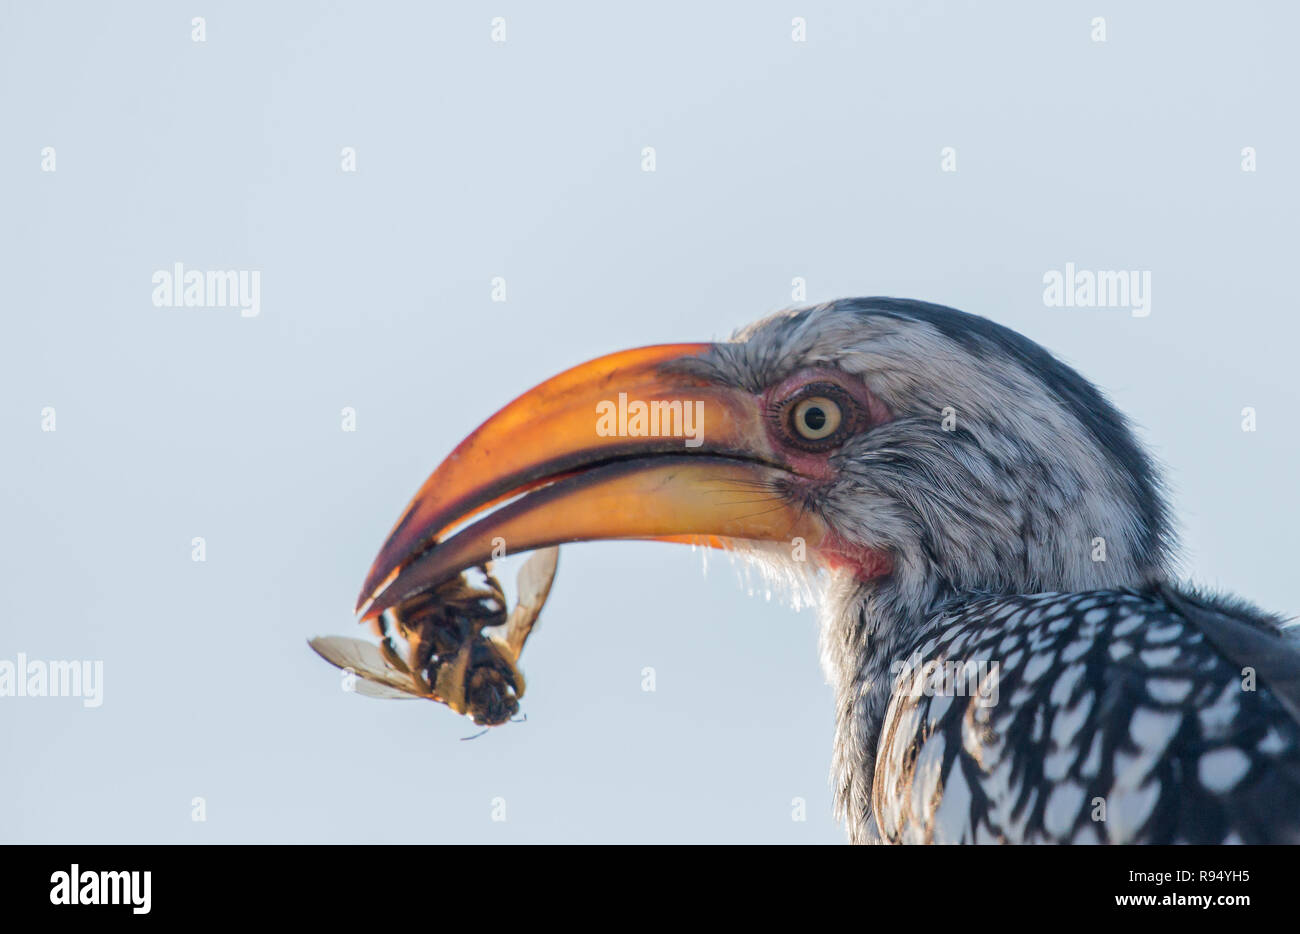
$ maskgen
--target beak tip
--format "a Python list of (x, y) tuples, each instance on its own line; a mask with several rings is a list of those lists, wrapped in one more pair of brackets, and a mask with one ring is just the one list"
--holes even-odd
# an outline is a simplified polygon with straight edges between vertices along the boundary
[(361, 614), (373, 600), (373, 591), (367, 580), (367, 582), (357, 597), (354, 604), (353, 614)]
[(380, 612), (384, 607), (374, 610), (372, 608), (397, 577), (401, 569), (400, 561), (384, 578), (379, 576), (380, 564), (391, 549), (391, 543), (386, 543), (375, 563), (370, 569), (354, 607), (354, 614), (360, 615), (363, 621)]

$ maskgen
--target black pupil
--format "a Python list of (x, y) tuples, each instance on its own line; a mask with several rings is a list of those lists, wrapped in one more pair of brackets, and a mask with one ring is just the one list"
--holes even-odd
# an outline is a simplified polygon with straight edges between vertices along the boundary
[(825, 425), (827, 421), (826, 415), (822, 408), (814, 406), (805, 410), (804, 420), (807, 427), (814, 431), (820, 431)]

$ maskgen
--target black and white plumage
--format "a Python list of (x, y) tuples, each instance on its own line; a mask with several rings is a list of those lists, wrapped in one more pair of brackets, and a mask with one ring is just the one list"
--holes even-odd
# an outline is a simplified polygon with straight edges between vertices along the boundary
[[(1088, 381), (1025, 337), (979, 317), (920, 302), (865, 298), (781, 313), (740, 332), (699, 367), (715, 379), (756, 389), (803, 365), (828, 365), (860, 377), (893, 417), (845, 443), (831, 459), (837, 474), (810, 502), (837, 529), (855, 531), (862, 543), (893, 555), (893, 573), (874, 581), (832, 580), (823, 612), (823, 663), (838, 696), (834, 774), (838, 807), (854, 842), (1300, 842), (1300, 656), (1276, 619), (1239, 602), (1207, 601), (1176, 590), (1170, 579), (1172, 539), (1160, 480), (1124, 419)], [(999, 702), (989, 707), (970, 697), (932, 697), (912, 689), (916, 672), (946, 661), (999, 666)], [(1233, 658), (1219, 629), (1247, 626), (1261, 638)], [(1244, 688), (1251, 667), (1257, 669), (1253, 692)]]
[[(488, 557), (499, 540), (518, 550), (603, 538), (652, 538), (735, 547), (791, 576), (819, 572), (822, 665), (835, 691), (836, 736), (832, 769), (837, 808), (854, 842), (1300, 842), (1300, 648), (1280, 621), (1241, 602), (1199, 595), (1175, 583), (1169, 513), (1154, 465), (1123, 418), (1092, 384), (1031, 340), (985, 319), (922, 302), (871, 297), (780, 312), (741, 330), (729, 342), (636, 348), (580, 364), (524, 394), (487, 421), (442, 463), (407, 507), (372, 568), (357, 606), (371, 621)], [(592, 422), (614, 396), (699, 412), (693, 443), (675, 434)]]
[[(1230, 657), (1218, 640), (1232, 640), (1212, 604), (1191, 617), (1184, 612), (1191, 598), (1170, 598), (1159, 590), (1115, 590), (986, 598), (943, 611), (913, 650), (917, 677), (898, 679), (886, 714), (873, 783), (873, 800), (879, 832), (885, 841), (912, 843), (1255, 843), (1300, 840), (1300, 813), (1277, 805), (1300, 799), (1300, 727), (1283, 700)], [(962, 692), (961, 665), (990, 658), (998, 663), (996, 691)], [(1273, 638), (1269, 622), (1246, 616), (1245, 623)]]

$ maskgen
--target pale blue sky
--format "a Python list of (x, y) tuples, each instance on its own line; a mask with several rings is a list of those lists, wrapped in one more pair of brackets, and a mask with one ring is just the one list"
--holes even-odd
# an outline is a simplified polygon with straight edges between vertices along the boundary
[[(528, 721), (462, 744), (474, 728), (439, 706), (348, 697), (304, 641), (315, 634), (357, 634), (350, 606), (383, 536), (430, 469), (489, 412), (541, 379), (580, 360), (632, 345), (713, 338), (789, 302), (791, 278), (806, 277), (809, 300), (881, 293), (947, 303), (1019, 329), (1079, 367), (1135, 419), (1169, 474), (1191, 575), (1292, 615), (1300, 610), (1296, 572), (1297, 244), (1296, 9), (1288, 5), (659, 3), (614, 12), (607, 4), (4, 4), (0, 22), (0, 260), (7, 296), (1, 352), (0, 656), (103, 660), (104, 705), (87, 711), (77, 699), (0, 698), (0, 841), (842, 841), (830, 814), (831, 697), (818, 666), (815, 617), (748, 594), (725, 559), (667, 545), (600, 543), (565, 548), (551, 602), (525, 657)], [(174, 265), (261, 272), (261, 311), (153, 307), (151, 274)], [(1151, 271), (1151, 314), (1043, 305), (1043, 274), (1065, 266)], [(508, 302), (490, 302), (492, 277), (507, 278)], [(791, 17), (807, 18), (808, 42), (791, 42)], [(507, 43), (489, 41), (495, 15), (507, 17)], [(1107, 17), (1107, 42), (1090, 41), (1092, 17)], [(340, 171), (342, 147), (356, 147), (358, 172)], [(1258, 431), (1241, 432), (1242, 407), (1257, 407)], [(340, 431), (342, 407), (356, 407), (358, 431)], [(657, 172), (641, 172), (642, 147), (656, 147)], [(191, 562), (192, 537), (206, 538), (207, 562)], [(1245, 146), (1257, 149), (1258, 172), (1240, 171)], [(206, 16), (206, 43), (190, 41), (195, 15)], [(957, 149), (957, 172), (939, 171), (946, 146)], [(207, 822), (190, 820), (193, 797), (206, 798)], [(57, 432), (40, 431), (45, 406), (57, 409)], [(657, 669), (657, 692), (640, 690), (645, 666)], [(41, 172), (42, 148), (55, 148), (57, 171)], [(807, 821), (791, 821), (793, 798), (807, 799)], [(505, 798), (507, 821), (491, 821), (493, 798)]]

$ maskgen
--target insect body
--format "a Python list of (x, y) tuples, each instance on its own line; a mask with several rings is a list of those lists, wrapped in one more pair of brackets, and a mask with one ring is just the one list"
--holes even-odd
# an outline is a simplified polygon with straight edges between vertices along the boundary
[(518, 572), (518, 603), (507, 616), (505, 594), (487, 564), (480, 568), (487, 587), (473, 587), (463, 573), (438, 587), (412, 596), (374, 619), (379, 644), (341, 636), (316, 637), (308, 644), (330, 663), (357, 676), (355, 691), (365, 696), (397, 699), (424, 698), (442, 703), (480, 725), (498, 726), (517, 714), (525, 686), (518, 659), (550, 592), (558, 561), (558, 548), (547, 548), (535, 552)]

